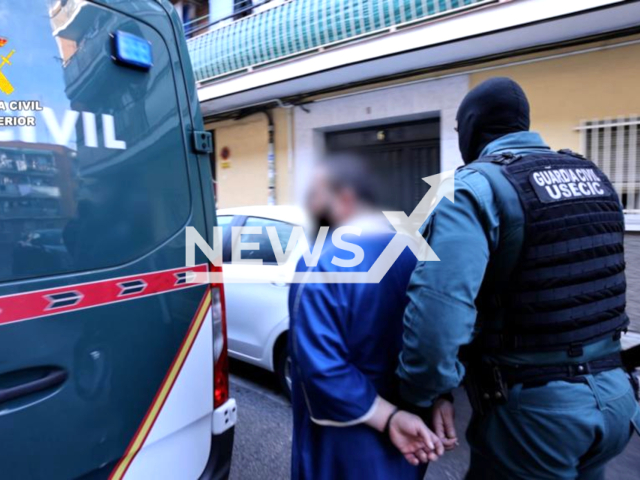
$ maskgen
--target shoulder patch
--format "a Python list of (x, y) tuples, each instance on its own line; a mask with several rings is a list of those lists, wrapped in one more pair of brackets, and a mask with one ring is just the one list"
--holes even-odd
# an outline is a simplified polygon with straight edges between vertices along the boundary
[(605, 183), (597, 170), (591, 167), (577, 168), (578, 167), (556, 168), (546, 167), (532, 171), (529, 176), (529, 180), (539, 200), (543, 203), (549, 203), (596, 197), (606, 197), (611, 195), (612, 191)]

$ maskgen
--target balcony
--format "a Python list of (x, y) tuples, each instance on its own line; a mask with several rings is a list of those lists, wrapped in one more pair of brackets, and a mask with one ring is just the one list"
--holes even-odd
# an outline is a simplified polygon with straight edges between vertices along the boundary
[(210, 117), (240, 110), (244, 108), (300, 102), (315, 95), (339, 92), (365, 85), (476, 65), (495, 59), (509, 58), (545, 48), (551, 49), (605, 36), (616, 36), (635, 28), (640, 14), (640, 3), (621, 0), (588, 0), (560, 2), (556, 0), (485, 0), (481, 1), (425, 0), (291, 0), (281, 5), (265, 4), (268, 9), (228, 24), (200, 27), (212, 29), (187, 41), (198, 84), (198, 95), (203, 114)]
[(496, 0), (291, 0), (286, 3), (221, 26), (188, 40), (188, 46), (197, 81), (203, 83), (231, 75), (244, 73), (292, 58), (321, 52), (332, 47), (387, 33), (486, 4), (499, 2)]

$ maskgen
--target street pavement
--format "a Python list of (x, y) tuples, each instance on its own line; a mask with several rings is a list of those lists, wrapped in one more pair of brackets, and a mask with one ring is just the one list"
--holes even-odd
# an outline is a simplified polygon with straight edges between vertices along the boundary
[[(269, 372), (238, 362), (231, 362), (231, 393), (238, 402), (238, 421), (235, 433), (235, 441), (231, 472), (231, 480), (289, 480), (291, 429), (292, 429), (291, 408), (288, 401), (278, 392), (275, 379)], [(462, 434), (470, 416), (470, 408), (463, 391), (456, 392), (457, 427), (461, 440), (459, 448), (429, 466), (427, 480), (454, 480), (463, 479), (469, 459), (469, 449)], [(635, 435), (624, 453), (612, 462), (607, 468), (607, 480), (638, 480), (640, 469), (640, 437)]]

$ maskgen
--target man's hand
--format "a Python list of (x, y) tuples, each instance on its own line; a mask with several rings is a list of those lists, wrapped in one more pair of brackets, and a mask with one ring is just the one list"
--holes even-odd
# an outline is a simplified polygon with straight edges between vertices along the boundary
[(429, 461), (435, 461), (444, 454), (444, 447), (441, 441), (424, 423), (419, 417), (408, 412), (403, 411), (399, 411), (392, 418), (389, 425), (389, 436), (391, 441), (402, 454), (409, 463), (416, 466), (420, 463), (426, 463)]
[(440, 398), (434, 404), (432, 416), (432, 422), (435, 433), (441, 441), (444, 447), (448, 451), (453, 450), (458, 443), (457, 435), (454, 422), (455, 416), (455, 410), (453, 404), (446, 399)]

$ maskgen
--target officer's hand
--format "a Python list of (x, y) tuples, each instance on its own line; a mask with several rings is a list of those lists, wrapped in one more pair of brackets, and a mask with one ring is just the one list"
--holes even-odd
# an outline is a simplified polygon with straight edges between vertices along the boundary
[(392, 442), (404, 456), (409, 463), (415, 466), (421, 463), (426, 463), (429, 461), (436, 461), (440, 456), (444, 454), (444, 447), (438, 436), (433, 433), (424, 423), (419, 417), (408, 412), (400, 411), (393, 416), (389, 425), (389, 436)]
[(439, 438), (447, 451), (453, 450), (458, 443), (457, 435), (454, 422), (455, 416), (455, 410), (453, 404), (446, 399), (440, 398), (434, 404), (432, 416), (432, 422), (435, 433)]

